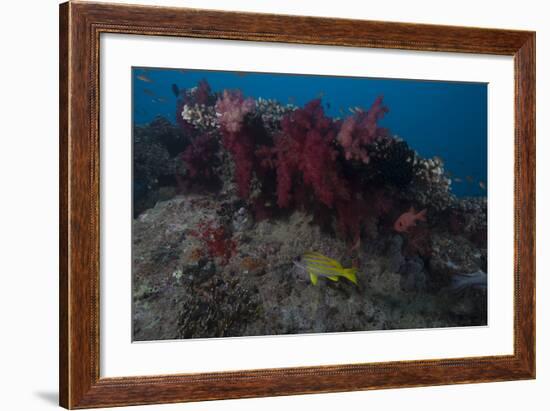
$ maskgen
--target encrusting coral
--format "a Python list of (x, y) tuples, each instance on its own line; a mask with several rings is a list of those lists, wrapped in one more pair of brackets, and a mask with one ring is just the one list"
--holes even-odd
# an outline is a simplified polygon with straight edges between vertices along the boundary
[(213, 117), (212, 108), (217, 99), (216, 95), (212, 92), (210, 86), (206, 80), (201, 80), (196, 87), (186, 90), (181, 90), (177, 87), (172, 86), (177, 92), (176, 117), (177, 122), (186, 133), (193, 134), (196, 129), (203, 129), (209, 127), (215, 127), (216, 123)]
[(411, 182), (419, 168), (417, 154), (410, 148), (406, 142), (398, 138), (386, 138), (377, 140), (369, 146), (369, 154), (370, 162), (368, 168), (368, 176), (371, 180), (375, 179), (382, 183), (386, 183), (400, 188), (408, 186)]

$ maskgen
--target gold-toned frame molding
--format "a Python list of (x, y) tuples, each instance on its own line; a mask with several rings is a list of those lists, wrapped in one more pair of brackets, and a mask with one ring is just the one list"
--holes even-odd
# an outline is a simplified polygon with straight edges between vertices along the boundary
[[(495, 381), (530, 379), (535, 377), (535, 32), (321, 18), (212, 11), (190, 9), (80, 2), (75, 1), (60, 5), (60, 405), (69, 408), (84, 408), (329, 392)], [(430, 51), (492, 54), (513, 56), (515, 76), (515, 130), (514, 347), (514, 355), (450, 359), (376, 363), (170, 375), (149, 377), (99, 378), (99, 229), (99, 54), (101, 33), (113, 33), (258, 41)]]

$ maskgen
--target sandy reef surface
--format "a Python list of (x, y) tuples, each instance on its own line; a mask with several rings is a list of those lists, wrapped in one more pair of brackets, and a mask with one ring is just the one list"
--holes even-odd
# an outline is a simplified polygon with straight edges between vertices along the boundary
[[(339, 239), (325, 235), (307, 214), (297, 211), (282, 219), (255, 222), (245, 207), (205, 194), (189, 194), (158, 202), (133, 221), (134, 304), (133, 333), (134, 340), (148, 340), (378, 330), (479, 325), (486, 324), (486, 290), (471, 287), (460, 290), (450, 289), (448, 279), (457, 274), (467, 274), (486, 269), (486, 252), (477, 248), (461, 236), (442, 232), (431, 237), (433, 253), (428, 264), (421, 258), (402, 255), (404, 238), (398, 234), (378, 235), (375, 240), (363, 241), (353, 263), (359, 263), (358, 286), (344, 279), (337, 282), (320, 279), (317, 287), (311, 284), (306, 274), (291, 262), (307, 251), (314, 250), (339, 260), (346, 267), (353, 262), (345, 259), (350, 247)], [(195, 228), (203, 221), (215, 221), (227, 217), (233, 230), (230, 238), (237, 246), (230, 259), (209, 256), (201, 239), (196, 235)]]

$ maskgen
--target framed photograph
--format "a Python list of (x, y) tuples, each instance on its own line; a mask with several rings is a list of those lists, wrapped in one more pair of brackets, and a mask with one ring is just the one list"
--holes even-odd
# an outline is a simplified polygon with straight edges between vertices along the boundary
[(60, 405), (70, 409), (527, 379), (535, 378), (535, 32), (198, 10), (194, 9), (70, 2), (60, 5)]

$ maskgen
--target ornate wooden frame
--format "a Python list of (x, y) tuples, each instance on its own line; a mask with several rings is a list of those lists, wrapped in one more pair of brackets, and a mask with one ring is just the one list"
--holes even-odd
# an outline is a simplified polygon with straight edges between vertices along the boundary
[[(534, 32), (275, 15), (211, 11), (191, 9), (71, 2), (60, 5), (60, 405), (69, 408), (82, 408), (329, 392), (526, 379), (535, 378), (535, 36)], [(310, 367), (171, 375), (148, 377), (100, 378), (99, 367), (99, 102), (99, 61), (100, 33), (112, 33), (264, 41), (343, 46), (493, 54), (513, 56), (515, 64), (515, 245), (514, 355), (502, 356)]]

